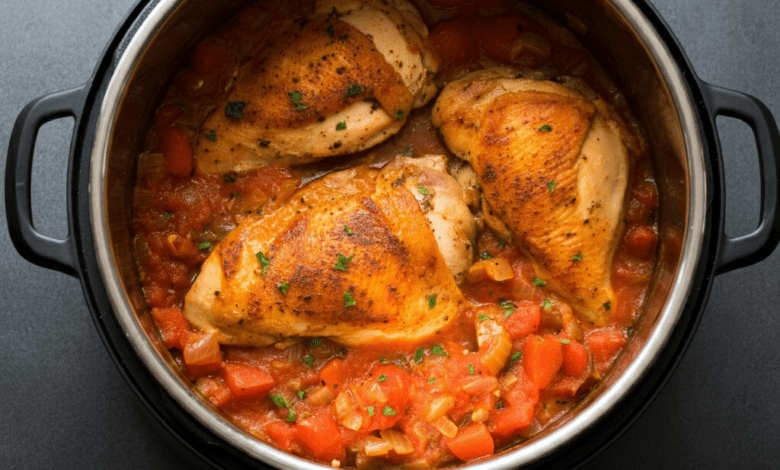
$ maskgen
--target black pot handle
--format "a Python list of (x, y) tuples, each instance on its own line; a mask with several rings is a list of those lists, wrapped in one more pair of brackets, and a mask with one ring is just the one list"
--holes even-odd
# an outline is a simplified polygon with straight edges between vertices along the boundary
[(77, 129), (83, 107), (85, 87), (82, 87), (42, 96), (29, 103), (19, 114), (10, 137), (6, 167), (5, 191), (7, 219), (10, 237), (19, 254), (34, 264), (71, 275), (77, 275), (74, 244), (70, 231), (64, 239), (55, 239), (38, 232), (33, 225), (31, 205), (31, 179), (34, 147), (40, 127), (50, 121), (65, 117), (75, 117), (74, 136)]
[(710, 115), (714, 126), (716, 116), (720, 115), (740, 119), (752, 128), (756, 143), (759, 163), (761, 184), (760, 218), (758, 228), (753, 232), (737, 237), (732, 238), (722, 234), (718, 259), (716, 265), (716, 273), (720, 274), (756, 263), (768, 257), (780, 242), (780, 218), (777, 213), (780, 208), (780, 192), (777, 185), (780, 180), (780, 166), (777, 161), (780, 157), (780, 133), (771, 112), (761, 101), (750, 95), (700, 82)]

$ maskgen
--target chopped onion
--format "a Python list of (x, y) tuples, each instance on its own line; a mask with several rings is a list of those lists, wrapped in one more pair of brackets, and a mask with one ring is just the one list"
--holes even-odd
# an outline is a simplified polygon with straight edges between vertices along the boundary
[(473, 412), (472, 413), (471, 418), (472, 422), (485, 422), (489, 417), (489, 411), (483, 408), (478, 408)]
[(381, 430), (380, 433), (381, 437), (391, 444), (395, 452), (400, 455), (411, 454), (414, 450), (414, 448), (405, 434), (395, 429), (390, 428), (390, 429)]
[(374, 436), (367, 436), (365, 439), (364, 451), (367, 456), (374, 456), (385, 455), (394, 448), (389, 442), (384, 439)]
[(345, 417), (357, 409), (357, 404), (349, 390), (345, 390), (339, 393), (334, 402), (334, 409), (337, 416), (341, 419)]
[(488, 320), (483, 321), (478, 319), (476, 322), (477, 338), (480, 352), (482, 355), (481, 360), (482, 364), (486, 366), (492, 375), (497, 375), (499, 371), (503, 368), (511, 352), (512, 346), (511, 338), (503, 326), (496, 321)]
[(440, 433), (446, 437), (451, 438), (455, 436), (458, 431), (458, 427), (449, 419), (445, 416), (443, 416), (430, 424), (437, 429)]
[(330, 388), (323, 386), (317, 388), (313, 391), (307, 394), (306, 402), (312, 405), (317, 406), (325, 405), (329, 404), (333, 401), (334, 397), (333, 393)]
[(469, 269), (467, 275), (467, 282), (474, 283), (488, 279), (499, 282), (514, 278), (514, 273), (508, 261), (504, 258), (499, 257), (480, 261), (472, 265)]
[(425, 420), (432, 423), (444, 415), (455, 406), (455, 400), (453, 396), (449, 395), (435, 398), (425, 406)]
[(467, 384), (462, 387), (463, 391), (473, 396), (479, 395), (491, 392), (498, 388), (498, 380), (493, 376), (480, 378)]
[(361, 413), (357, 411), (353, 411), (353, 412), (346, 416), (341, 422), (343, 426), (354, 431), (356, 431), (360, 429), (363, 423), (363, 417)]

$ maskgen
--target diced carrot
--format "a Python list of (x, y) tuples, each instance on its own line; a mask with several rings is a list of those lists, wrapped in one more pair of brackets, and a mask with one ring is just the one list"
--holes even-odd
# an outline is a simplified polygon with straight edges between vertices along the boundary
[(459, 430), (457, 435), (454, 438), (447, 440), (447, 445), (454, 455), (463, 461), (467, 461), (494, 454), (494, 444), (492, 436), (485, 425), (481, 423), (472, 422)]
[(224, 381), (220, 378), (202, 377), (196, 381), (196, 386), (201, 393), (213, 404), (218, 407), (225, 405), (232, 397), (230, 390)]
[(517, 303), (514, 309), (505, 320), (504, 326), (513, 340), (519, 339), (536, 332), (541, 322), (541, 309), (534, 301), (524, 300)]
[(263, 429), (266, 435), (271, 442), (283, 450), (290, 451), (297, 436), (297, 427), (293, 424), (280, 421), (273, 421), (266, 424)]
[(338, 358), (334, 358), (324, 365), (320, 371), (320, 378), (326, 387), (334, 389), (334, 395), (343, 388), (343, 383), (349, 375), (349, 371), (346, 370), (342, 359)]
[(226, 57), (226, 53), (223, 48), (222, 48), (210, 39), (205, 39), (196, 46), (193, 57), (193, 62), (195, 69), (199, 74), (204, 75), (218, 69), (223, 64)]
[(652, 227), (642, 224), (631, 224), (628, 228), (624, 237), (627, 247), (631, 254), (641, 259), (649, 259), (654, 253), (658, 237), (658, 235)]
[(165, 170), (169, 173), (178, 176), (188, 176), (192, 173), (193, 167), (193, 150), (188, 136), (182, 128), (178, 127), (167, 127), (160, 130), (159, 137), (159, 151), (163, 154)]
[(261, 397), (268, 393), (274, 387), (275, 382), (272, 376), (262, 369), (242, 364), (224, 364), (223, 369), (224, 379), (233, 395), (238, 398), (256, 398)]
[(300, 423), (295, 426), (297, 434), (297, 440), (304, 449), (314, 458), (329, 464), (334, 460), (344, 463), (346, 456), (346, 451), (345, 444), (338, 427), (333, 417), (325, 414), (318, 414), (303, 419)]
[(571, 342), (563, 345), (563, 355), (564, 359), (563, 366), (563, 372), (567, 375), (573, 377), (580, 377), (587, 371), (589, 360), (588, 353), (584, 346), (580, 343), (572, 340)]
[(161, 107), (157, 112), (155, 116), (155, 122), (159, 128), (164, 128), (173, 125), (178, 117), (180, 117), (183, 113), (182, 109), (176, 104), (172, 103)]
[(531, 335), (525, 343), (523, 350), (523, 366), (525, 371), (529, 378), (539, 390), (544, 389), (553, 379), (563, 364), (563, 355), (562, 346), (557, 337), (551, 335), (543, 336)]
[(155, 323), (159, 331), (164, 344), (168, 348), (174, 348), (183, 349), (184, 345), (192, 332), (190, 331), (189, 323), (184, 316), (183, 311), (175, 306), (170, 308), (153, 308), (151, 313)]
[(592, 331), (586, 336), (585, 343), (586, 348), (592, 353), (594, 362), (598, 364), (608, 364), (622, 347), (626, 341), (626, 337), (622, 328), (613, 328), (613, 327)]
[(480, 46), (483, 52), (493, 59), (509, 62), (513, 43), (520, 37), (523, 27), (521, 18), (511, 17), (500, 17), (486, 20), (481, 30), (481, 35)]
[(213, 334), (196, 333), (191, 335), (184, 346), (183, 355), (185, 363), (189, 366), (196, 366), (206, 368), (216, 368), (220, 366), (223, 360), (223, 356), (220, 349), (220, 346)]
[(427, 40), (427, 44), (445, 63), (454, 65), (467, 63), (478, 58), (478, 52), (477, 31), (471, 19), (467, 18), (460, 18), (453, 21), (440, 23), (434, 29), (428, 36)]

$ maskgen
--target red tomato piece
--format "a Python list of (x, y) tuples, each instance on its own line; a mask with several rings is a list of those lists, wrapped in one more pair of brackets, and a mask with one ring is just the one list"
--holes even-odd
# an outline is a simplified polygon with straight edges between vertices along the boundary
[(275, 381), (272, 376), (262, 369), (242, 364), (224, 364), (223, 369), (224, 379), (233, 395), (238, 398), (257, 398), (266, 395), (273, 388)]
[(325, 414), (318, 414), (306, 418), (296, 425), (297, 440), (301, 445), (313, 458), (326, 463), (331, 463), (334, 459), (344, 463), (346, 456), (345, 442), (342, 437), (339, 429), (333, 417)]
[(541, 310), (538, 304), (532, 301), (526, 300), (518, 302), (514, 310), (505, 320), (504, 326), (513, 340), (517, 340), (536, 332), (541, 322)]
[(179, 127), (167, 127), (160, 130), (159, 139), (159, 151), (163, 154), (165, 171), (173, 175), (182, 177), (191, 175), (193, 168), (193, 151), (189, 137), (184, 130)]
[(572, 341), (563, 345), (563, 355), (564, 359), (563, 364), (563, 372), (567, 375), (573, 377), (581, 377), (587, 370), (589, 362), (588, 352), (582, 344), (576, 341)]
[(454, 438), (447, 440), (447, 445), (454, 455), (463, 461), (467, 461), (494, 454), (494, 444), (493, 439), (486, 426), (482, 423), (472, 422), (459, 430), (458, 434)]
[(563, 364), (563, 354), (562, 345), (557, 337), (551, 335), (543, 336), (532, 335), (528, 339), (523, 348), (523, 367), (528, 377), (535, 386), (540, 390), (545, 388), (553, 379)]
[(155, 323), (159, 331), (164, 344), (168, 348), (175, 348), (182, 349), (187, 340), (191, 334), (189, 323), (184, 316), (182, 310), (176, 307), (170, 308), (153, 308), (151, 313)]

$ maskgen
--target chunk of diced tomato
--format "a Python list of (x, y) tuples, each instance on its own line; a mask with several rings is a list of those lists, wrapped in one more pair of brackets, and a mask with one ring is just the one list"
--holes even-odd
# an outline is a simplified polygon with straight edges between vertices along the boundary
[(581, 377), (587, 370), (589, 362), (588, 352), (582, 344), (576, 341), (572, 341), (563, 345), (563, 355), (564, 359), (563, 364), (563, 372), (567, 375), (573, 377)]
[(331, 463), (334, 459), (344, 463), (346, 456), (345, 444), (340, 431), (333, 417), (327, 414), (316, 414), (303, 419), (300, 423), (295, 426), (297, 434), (297, 440), (304, 449), (314, 458), (322, 462)]
[(280, 421), (273, 421), (266, 424), (263, 429), (269, 440), (280, 449), (288, 451), (292, 450), (293, 444), (298, 436), (298, 427), (293, 424)]
[(493, 439), (486, 426), (482, 423), (473, 422), (460, 429), (455, 437), (446, 441), (447, 445), (454, 455), (463, 461), (467, 461), (494, 454), (494, 444)]
[(635, 257), (646, 260), (650, 258), (654, 253), (658, 237), (654, 228), (643, 224), (632, 224), (627, 229), (624, 238), (628, 249)]
[(226, 383), (221, 378), (203, 377), (196, 381), (196, 386), (201, 393), (213, 404), (218, 407), (221, 407), (231, 400), (232, 395)]
[(223, 369), (224, 379), (233, 395), (238, 398), (257, 398), (266, 395), (273, 387), (275, 382), (272, 376), (262, 369), (242, 364), (224, 364)]
[(536, 332), (541, 321), (541, 310), (538, 304), (528, 300), (524, 300), (517, 303), (515, 308), (504, 321), (504, 326), (513, 340), (517, 340)]
[(433, 30), (428, 36), (427, 41), (428, 46), (439, 55), (446, 64), (460, 64), (467, 63), (477, 58), (479, 53), (478, 49), (477, 32), (472, 20), (467, 18), (460, 18), (453, 21), (440, 23)]
[(164, 344), (168, 348), (174, 348), (183, 349), (184, 345), (192, 333), (189, 324), (180, 308), (175, 307), (169, 308), (153, 308), (151, 313), (155, 323), (159, 331)]
[(612, 327), (591, 331), (585, 338), (585, 345), (592, 355), (595, 363), (602, 364), (610, 363), (611, 361), (626, 342), (626, 337), (622, 328), (615, 328)]
[(193, 167), (193, 157), (194, 153), (190, 141), (189, 137), (184, 130), (176, 126), (166, 127), (161, 129), (159, 135), (159, 151), (163, 155), (165, 171), (176, 176), (188, 176), (192, 173)]
[(216, 338), (213, 334), (197, 333), (191, 335), (184, 346), (183, 355), (185, 363), (189, 366), (195, 366), (207, 369), (219, 367), (223, 360), (223, 356)]
[(523, 348), (523, 367), (528, 377), (539, 390), (544, 389), (553, 379), (563, 364), (563, 353), (562, 346), (557, 337), (551, 335), (541, 336), (533, 335), (528, 338)]

